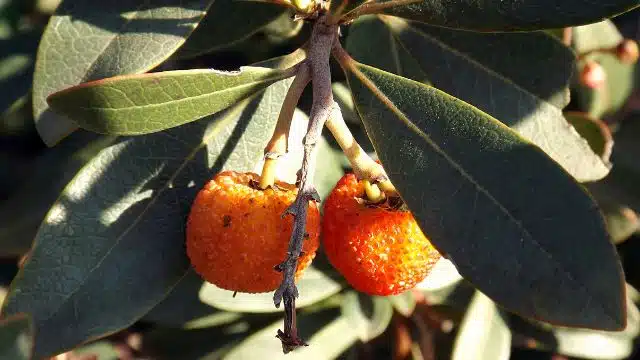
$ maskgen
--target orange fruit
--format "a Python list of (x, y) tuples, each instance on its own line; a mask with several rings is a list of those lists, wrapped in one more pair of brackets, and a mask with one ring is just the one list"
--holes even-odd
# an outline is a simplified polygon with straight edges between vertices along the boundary
[[(293, 203), (297, 194), (296, 186), (280, 182), (265, 190), (260, 190), (253, 186), (259, 179), (258, 174), (225, 171), (218, 174), (199, 192), (194, 201), (188, 219), (186, 231), (186, 243), (187, 253), (194, 269), (205, 280), (221, 288), (234, 291), (250, 293), (270, 292), (276, 289), (282, 280), (282, 274), (273, 269), (285, 259), (293, 225), (293, 216), (281, 217), (289, 205)], [(316, 202), (310, 202), (307, 218), (305, 241), (303, 247), (303, 254), (299, 259), (296, 275), (297, 279), (311, 262), (319, 245), (320, 214)]]
[(350, 173), (341, 178), (326, 200), (324, 206), (324, 213), (322, 223), (322, 234), (325, 253), (332, 264), (356, 290), (372, 295), (394, 295), (410, 289), (424, 279), (441, 256), (420, 229), (410, 211), (399, 208), (402, 203), (399, 198), (390, 198), (379, 204), (369, 204), (366, 199), (364, 183)]

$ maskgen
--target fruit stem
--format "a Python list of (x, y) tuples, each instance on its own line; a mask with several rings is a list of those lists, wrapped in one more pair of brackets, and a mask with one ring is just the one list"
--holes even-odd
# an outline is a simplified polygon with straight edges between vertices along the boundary
[(373, 184), (369, 181), (365, 180), (363, 181), (366, 195), (368, 200), (374, 203), (378, 203), (383, 201), (386, 197), (384, 193), (380, 189), (377, 185)]
[(334, 103), (334, 107), (330, 118), (326, 121), (326, 126), (332, 134), (348, 159), (353, 169), (354, 174), (360, 179), (368, 180), (378, 187), (383, 189), (389, 196), (397, 192), (389, 180), (382, 166), (371, 158), (361, 147), (352, 134), (344, 119), (337, 103)]
[(283, 102), (273, 134), (269, 142), (264, 150), (265, 160), (259, 181), (259, 189), (265, 189), (273, 185), (275, 180), (278, 158), (283, 155), (288, 151), (288, 137), (294, 113), (300, 98), (304, 90), (311, 79), (309, 70), (309, 66), (306, 62), (302, 62), (298, 68), (298, 72), (290, 86)]
[(305, 237), (307, 212), (310, 201), (319, 201), (312, 177), (315, 172), (317, 152), (316, 145), (320, 137), (325, 123), (330, 116), (334, 107), (334, 103), (331, 85), (330, 60), (330, 55), (333, 44), (337, 42), (338, 26), (328, 23), (327, 15), (321, 15), (319, 19), (314, 23), (308, 50), (307, 62), (309, 66), (313, 92), (313, 100), (308, 128), (303, 142), (304, 148), (302, 166), (299, 172), (298, 194), (294, 202), (282, 216), (289, 214), (294, 216), (294, 223), (285, 260), (275, 268), (283, 273), (283, 281), (274, 294), (274, 303), (277, 308), (284, 299), (285, 307), (284, 332), (279, 330), (277, 336), (281, 341), (285, 353), (305, 344), (297, 333), (295, 310), (295, 298), (299, 295), (295, 283), (295, 275), (298, 259), (302, 252), (302, 247)]

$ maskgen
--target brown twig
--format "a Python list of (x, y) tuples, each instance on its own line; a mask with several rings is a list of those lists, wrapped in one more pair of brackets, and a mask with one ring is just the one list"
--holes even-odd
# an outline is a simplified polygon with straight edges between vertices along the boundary
[(315, 172), (317, 150), (316, 146), (325, 123), (331, 113), (334, 104), (331, 86), (331, 76), (329, 62), (332, 47), (337, 38), (338, 26), (327, 24), (327, 15), (322, 15), (315, 23), (312, 31), (307, 60), (310, 67), (313, 91), (313, 101), (308, 129), (304, 139), (304, 152), (302, 165), (299, 174), (298, 194), (295, 201), (282, 216), (291, 215), (295, 218), (286, 259), (275, 268), (283, 273), (283, 280), (280, 286), (274, 293), (274, 303), (278, 308), (283, 300), (285, 305), (284, 331), (278, 330), (277, 337), (281, 340), (284, 354), (306, 344), (299, 336), (297, 332), (295, 309), (295, 300), (298, 294), (295, 282), (295, 275), (298, 259), (300, 257), (305, 236), (306, 220), (309, 201), (319, 201), (318, 195), (313, 184), (312, 176)]

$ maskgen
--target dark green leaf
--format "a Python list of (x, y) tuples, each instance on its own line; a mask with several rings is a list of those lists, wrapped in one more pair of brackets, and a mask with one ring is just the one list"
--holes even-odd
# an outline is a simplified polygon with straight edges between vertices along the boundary
[[(351, 31), (347, 47), (357, 60), (417, 81), (429, 80), (436, 87), (475, 106), (504, 123), (541, 148), (580, 181), (593, 181), (605, 176), (610, 170), (565, 120), (561, 110), (568, 102), (568, 83), (573, 67), (573, 56), (570, 51), (555, 39), (543, 33), (501, 34), (481, 34), (443, 29), (386, 17), (384, 21), (369, 17), (358, 22)], [(369, 40), (376, 38), (376, 50), (387, 44), (380, 53), (389, 55), (381, 55), (368, 51)]]
[(19, 314), (0, 321), (0, 359), (11, 360), (28, 360), (32, 358), (33, 340), (33, 330), (31, 320), (29, 317), (23, 314)]
[(12, 290), (4, 304), (4, 315), (26, 311), (33, 315), (37, 332), (36, 355), (40, 357), (55, 354), (83, 342), (126, 327), (144, 315), (170, 291), (185, 274), (189, 265), (184, 248), (184, 226), (193, 198), (207, 180), (222, 169), (250, 170), (261, 157), (265, 145), (275, 124), (280, 102), (287, 90), (289, 81), (282, 81), (271, 86), (263, 93), (243, 101), (225, 112), (198, 122), (146, 136), (125, 138), (102, 151), (80, 171), (48, 213), (39, 231), (30, 257), (12, 284)]
[(600, 120), (589, 116), (588, 114), (579, 112), (566, 112), (565, 117), (569, 123), (573, 126), (580, 135), (587, 140), (592, 150), (604, 160), (608, 164), (613, 145), (613, 138), (610, 130), (607, 124)]
[[(603, 219), (594, 202), (574, 179), (537, 147), (519, 136), (501, 123), (471, 106), (436, 89), (353, 61), (348, 77), (357, 108), (381, 161), (394, 184), (432, 242), (454, 262), (460, 274), (501, 305), (525, 316), (567, 325), (608, 329), (619, 329), (624, 325), (623, 276), (620, 262), (607, 234)], [(594, 264), (598, 264), (598, 272), (593, 271)]]
[(457, 0), (423, 0), (405, 5), (388, 8), (383, 13), (445, 27), (491, 32), (492, 31), (507, 31), (534, 30), (556, 28), (586, 24), (602, 20), (622, 13), (639, 6), (638, 0), (610, 0), (596, 1), (574, 0), (570, 1), (542, 0), (495, 0), (479, 1)]
[(144, 316), (143, 321), (150, 322), (158, 325), (179, 328), (184, 326), (187, 323), (219, 312), (199, 300), (199, 292), (204, 282), (201, 277), (193, 271), (189, 271), (173, 288), (171, 292), (149, 312)]
[(498, 360), (509, 360), (511, 353), (511, 332), (506, 324), (494, 302), (479, 291), (477, 291), (473, 298), (461, 324), (455, 342), (452, 352), (451, 360), (483, 360), (487, 359)]
[[(578, 82), (579, 77), (576, 77), (576, 98), (578, 103), (592, 116), (596, 118), (602, 118), (613, 114), (622, 108), (634, 89), (636, 77), (634, 73), (636, 65), (623, 63), (611, 52), (596, 51), (584, 57), (583, 61), (577, 62), (576, 71), (579, 75), (586, 60), (597, 61), (603, 68), (606, 75), (606, 81), (604, 86), (598, 89), (593, 89), (583, 85)], [(573, 47), (578, 54), (615, 47), (624, 39), (613, 22), (607, 20), (602, 22), (590, 25), (573, 28)]]
[(389, 324), (393, 315), (393, 307), (388, 298), (384, 297), (367, 295), (354, 291), (350, 291), (344, 295), (342, 310), (343, 315), (349, 323), (352, 332), (356, 334), (361, 341), (367, 342), (379, 336), (385, 331)]
[(0, 30), (0, 112), (4, 112), (8, 106), (30, 91), (37, 47), (41, 34), (41, 29), (30, 29), (4, 35)]
[(635, 213), (640, 213), (640, 189), (637, 184), (640, 184), (640, 163), (638, 160), (638, 154), (640, 154), (640, 118), (633, 116), (622, 122), (619, 128), (614, 135), (614, 145), (611, 160), (613, 167), (611, 172), (607, 177), (600, 181), (587, 184), (588, 188), (598, 200), (603, 203), (610, 203), (631, 208)]
[(282, 80), (291, 74), (287, 71), (256, 67), (242, 67), (239, 72), (224, 72), (213, 70), (183, 70), (136, 75), (121, 76), (83, 84), (53, 94), (46, 99), (54, 110), (71, 118), (82, 128), (99, 133), (123, 135), (135, 135), (152, 133), (185, 124), (218, 112), (256, 93), (277, 81)]
[(215, 0), (207, 14), (181, 48), (176, 52), (175, 57), (186, 58), (221, 49), (230, 46), (251, 36), (276, 19), (281, 15), (287, 12), (286, 8), (272, 3), (243, 0)]
[[(556, 327), (542, 323), (526, 321), (517, 318), (511, 319), (510, 326), (514, 334), (525, 339), (528, 346), (535, 345), (536, 350), (549, 351), (567, 356), (589, 359), (611, 360), (626, 359), (632, 354), (635, 348), (634, 341), (640, 331), (640, 316), (637, 306), (628, 298), (627, 303), (627, 325), (623, 332), (610, 332), (560, 327)], [(633, 290), (628, 286), (628, 291)]]
[[(200, 297), (201, 301), (209, 305), (222, 310), (238, 312), (261, 313), (281, 312), (282, 310), (275, 307), (273, 301), (273, 292), (255, 294), (237, 293), (234, 298), (234, 292), (219, 288), (209, 283), (205, 283), (200, 292)], [(296, 307), (301, 308), (310, 305), (327, 298), (337, 293), (342, 289), (342, 285), (329, 278), (320, 271), (311, 266), (303, 274), (297, 285), (300, 295), (296, 302)]]
[[(39, 227), (52, 204), (56, 201), (68, 182), (72, 180), (81, 168), (103, 149), (115, 142), (115, 137), (98, 135), (84, 131), (78, 131), (63, 141), (56, 147), (48, 149), (35, 157), (23, 160), (21, 165), (25, 167), (22, 171), (17, 172), (16, 167), (12, 167), (13, 171), (20, 174), (20, 185), (9, 193), (6, 199), (0, 202), (0, 254), (5, 255), (20, 255), (26, 253), (31, 246)], [(7, 155), (16, 158), (13, 154)]]
[(76, 124), (51, 112), (46, 101), (47, 96), (54, 92), (81, 83), (122, 74), (140, 73), (148, 71), (164, 61), (182, 44), (205, 14), (213, 0), (161, 0), (141, 2), (136, 0), (112, 0), (100, 1), (64, 0), (50, 21), (40, 42), (36, 64), (33, 87), (34, 101), (34, 115), (38, 130), (45, 143), (52, 146), (76, 129)]

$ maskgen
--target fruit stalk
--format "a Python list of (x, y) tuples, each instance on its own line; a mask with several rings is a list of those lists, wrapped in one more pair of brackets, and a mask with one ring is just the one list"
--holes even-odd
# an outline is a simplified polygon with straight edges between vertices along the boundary
[(308, 128), (303, 142), (304, 150), (302, 165), (299, 174), (298, 194), (296, 199), (282, 216), (293, 215), (295, 219), (286, 258), (275, 268), (283, 273), (283, 279), (281, 284), (274, 294), (274, 303), (277, 308), (284, 299), (285, 309), (284, 331), (278, 330), (277, 337), (281, 340), (284, 353), (288, 353), (298, 347), (306, 345), (297, 332), (295, 312), (295, 298), (299, 295), (295, 283), (295, 273), (305, 237), (306, 219), (309, 201), (319, 201), (312, 179), (316, 167), (317, 143), (321, 135), (322, 130), (333, 109), (334, 102), (331, 88), (330, 55), (333, 44), (337, 41), (338, 25), (329, 24), (327, 15), (322, 15), (314, 24), (310, 41), (307, 61), (309, 65), (312, 82), (313, 100)]
[(354, 172), (358, 178), (370, 181), (372, 186), (382, 189), (386, 194), (391, 195), (397, 192), (389, 180), (382, 166), (371, 158), (362, 148), (355, 139), (344, 120), (338, 104), (334, 102), (334, 107), (330, 117), (325, 124), (348, 159), (352, 167)]
[(309, 69), (309, 65), (304, 61), (299, 67), (296, 75), (286, 95), (282, 105), (274, 132), (269, 142), (265, 148), (265, 160), (261, 174), (258, 187), (263, 190), (274, 184), (278, 158), (288, 151), (288, 138), (292, 120), (296, 107), (304, 90), (311, 79)]

